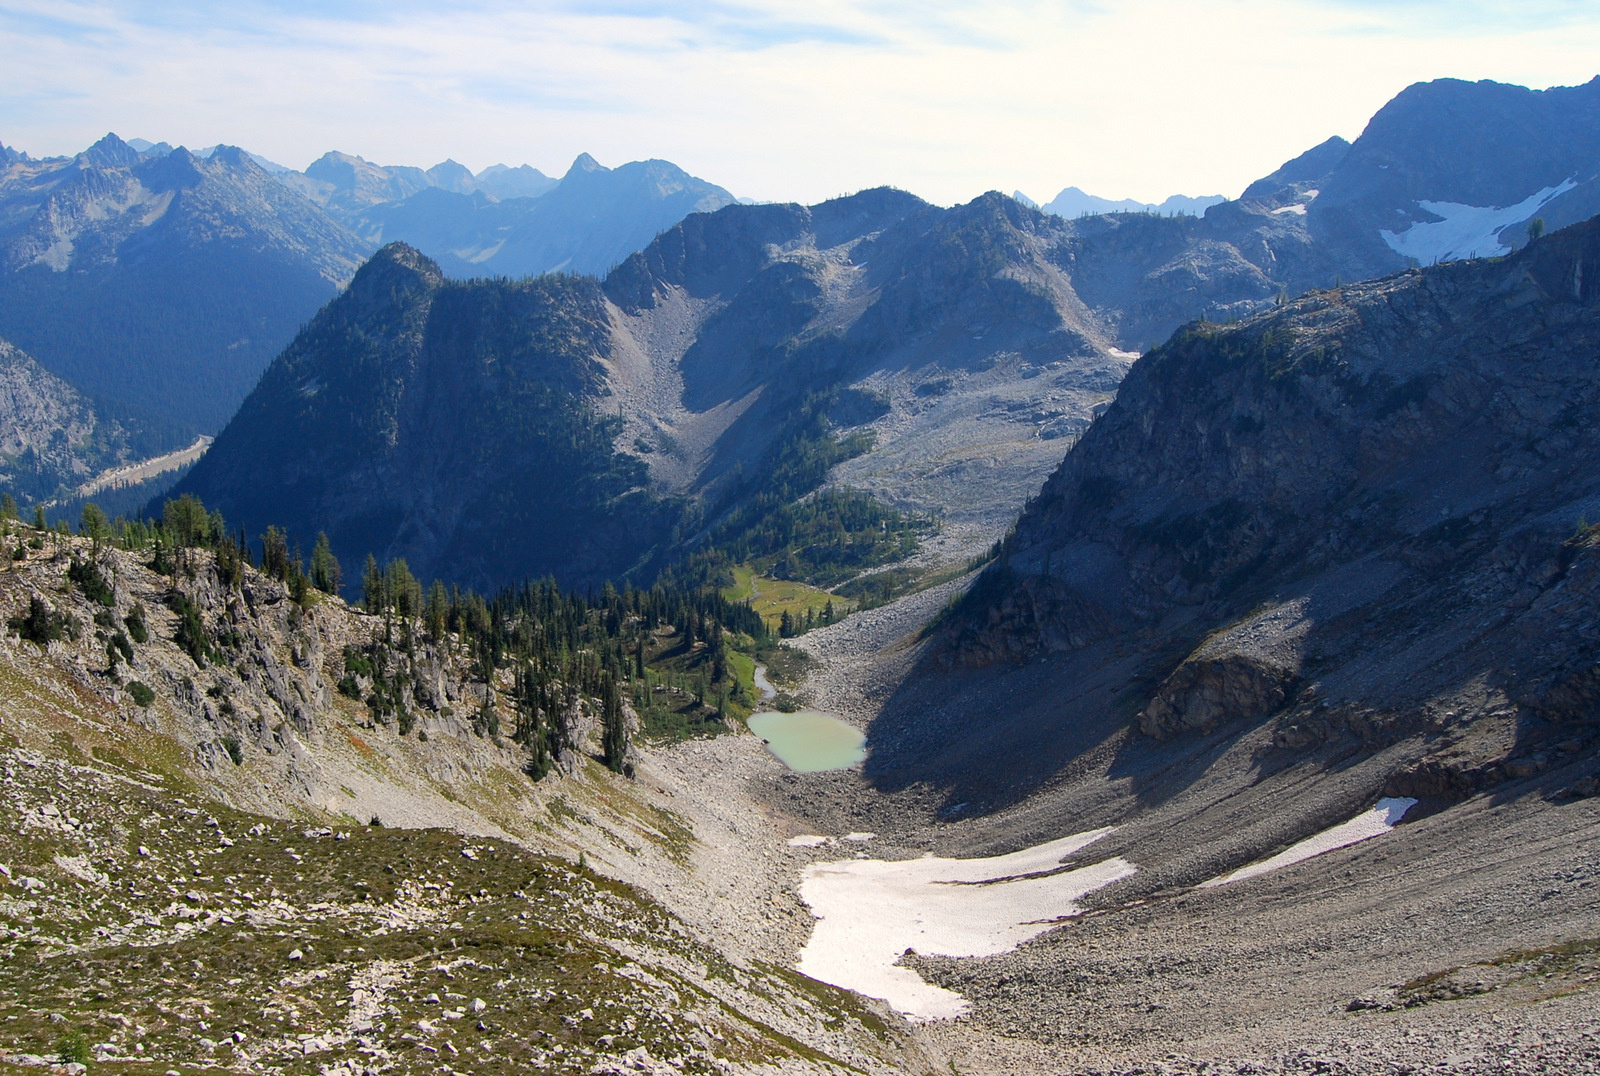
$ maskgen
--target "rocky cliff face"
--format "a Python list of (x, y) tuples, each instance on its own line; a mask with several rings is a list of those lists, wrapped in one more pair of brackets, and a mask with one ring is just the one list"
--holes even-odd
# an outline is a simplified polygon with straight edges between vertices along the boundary
[(1591, 269), (1600, 257), (1600, 223), (1565, 229), (1509, 259), (1451, 265), (1313, 295), (1236, 326), (1194, 325), (1133, 366), (1115, 404), (1072, 451), (1022, 518), (1000, 561), (975, 588), (953, 654), (966, 663), (1018, 660), (1042, 653), (1136, 651), (1148, 682), (1136, 723), (1158, 738), (1275, 718), (1283, 747), (1299, 747), (1344, 734), (1375, 743), (1426, 733), (1440, 738), (1422, 777), (1396, 775), (1397, 790), (1488, 780), (1593, 750), (1599, 716), (1589, 692), (1600, 626), (1584, 609), (1594, 599), (1600, 385), (1591, 359), (1600, 331), (1600, 298)]
[(116, 422), (101, 419), (87, 400), (72, 387), (44, 370), (31, 356), (0, 339), (0, 488), (24, 503), (41, 500), (81, 484), (103, 469), (124, 461), (128, 454), (127, 434)]

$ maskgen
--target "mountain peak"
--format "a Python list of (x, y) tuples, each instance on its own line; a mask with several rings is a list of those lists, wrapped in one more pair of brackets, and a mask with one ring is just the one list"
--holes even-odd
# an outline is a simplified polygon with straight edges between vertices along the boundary
[(611, 170), (598, 163), (589, 153), (580, 153), (565, 175), (571, 176), (577, 173), (583, 173), (606, 172)]
[(1333, 136), (1318, 145), (1283, 164), (1271, 174), (1252, 183), (1241, 197), (1265, 198), (1291, 184), (1318, 182), (1331, 173), (1343, 162), (1351, 148), (1351, 143), (1339, 136)]
[(220, 144), (213, 148), (208, 157), (209, 160), (222, 163), (232, 168), (255, 169), (260, 167), (253, 156), (241, 148), (236, 146)]
[(139, 162), (139, 153), (113, 133), (108, 133), (78, 156), (79, 162), (90, 166), (110, 168), (129, 167)]
[(434, 186), (458, 193), (471, 193), (477, 189), (475, 178), (470, 170), (452, 159), (447, 159), (426, 170), (425, 175)]

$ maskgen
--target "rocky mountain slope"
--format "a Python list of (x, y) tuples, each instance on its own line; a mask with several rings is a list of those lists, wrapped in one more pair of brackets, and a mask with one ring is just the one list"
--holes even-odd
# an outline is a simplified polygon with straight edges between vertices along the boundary
[[(712, 898), (696, 873), (716, 832), (671, 773), (643, 760), (636, 781), (597, 766), (589, 699), (579, 702), (566, 764), (539, 781), (526, 774), (527, 752), (470, 720), (471, 699), (485, 688), (463, 639), (425, 640), (419, 621), (358, 614), (331, 597), (300, 606), (282, 585), (248, 568), (236, 573), (199, 549), (160, 574), (148, 565), (152, 550), (92, 550), (87, 539), (46, 538), (24, 528), (0, 539), (24, 551), (0, 577), (0, 614), (16, 625), (4, 635), (0, 764), (0, 996), (11, 1019), (0, 1032), (0, 1065), (86, 1060), (127, 1065), (438, 1072), (442, 1063), (491, 1071), (530, 1066), (557, 1072), (926, 1071), (933, 1066), (903, 1026), (872, 1006), (774, 965), (766, 950), (712, 927), (745, 902), (771, 913), (778, 903), (769, 880), (752, 877), (735, 887), (722, 871)], [(413, 731), (382, 721), (339, 685), (369, 676), (348, 655), (395, 645), (410, 652)], [(687, 922), (617, 876), (690, 899)]]
[[(763, 801), (806, 833), (876, 832), (872, 857), (993, 856), (1088, 832), (1101, 837), (1061, 865), (1065, 872), (1110, 864), (1127, 873), (1084, 899), (1084, 913), (1013, 951), (976, 959), (920, 954), (897, 963), (972, 1003), (968, 1021), (930, 1030), (959, 1067), (984, 1071), (1159, 1071), (1158, 1064), (1233, 1072), (1436, 1071), (1581, 1071), (1597, 1063), (1595, 826), (1600, 807), (1600, 713), (1591, 687), (1600, 640), (1595, 418), (1600, 297), (1587, 270), (1600, 255), (1600, 221), (1551, 233), (1509, 258), (1455, 263), (1313, 294), (1234, 325), (1195, 324), (1134, 364), (1114, 403), (1071, 450), (990, 566), (935, 632), (917, 634), (945, 596), (864, 613), (800, 640), (819, 664), (801, 697), (861, 724), (872, 748), (862, 772), (791, 776), (765, 785)], [(1386, 802), (1407, 812), (1391, 832), (1282, 867), (1273, 862)]]
[(102, 419), (87, 400), (66, 383), (46, 371), (30, 355), (0, 339), (0, 488), (22, 503), (40, 501), (75, 488), (103, 470), (128, 459), (127, 433), (115, 422)]
[(607, 305), (597, 281), (563, 277), (453, 285), (426, 258), (397, 244), (379, 253), (276, 361), (211, 449), (175, 492), (195, 492), (254, 534), (272, 522), (305, 539), (326, 530), (353, 579), (366, 552), (403, 557), (426, 578), (442, 575), (496, 583), (558, 571), (564, 579), (594, 582), (619, 576), (663, 529), (663, 508), (644, 490), (645, 466), (614, 449), (615, 423), (592, 407), (604, 383), (602, 359), (610, 330)]
[(1535, 91), (1512, 85), (1444, 79), (1410, 86), (1378, 112), (1346, 154), (1319, 179), (1307, 174), (1299, 178), (1319, 193), (1289, 204), (1302, 204), (1312, 236), (1336, 257), (1346, 280), (1376, 276), (1416, 264), (1506, 253), (1526, 243), (1529, 223), (1537, 217), (1553, 230), (1600, 213), (1600, 80), (1583, 85)]
[(1287, 752), (1350, 736), (1370, 746), (1427, 740), (1427, 755), (1389, 778), (1394, 790), (1454, 794), (1592, 757), (1593, 711), (1585, 686), (1594, 655), (1583, 607), (1594, 543), (1588, 521), (1596, 514), (1589, 412), (1600, 405), (1590, 355), (1600, 309), (1585, 269), (1600, 252), (1600, 223), (1564, 229), (1511, 259), (1458, 264), (1309, 296), (1234, 327), (1195, 325), (1135, 365), (1115, 403), (1054, 474), (974, 593), (954, 653), (958, 661), (980, 663), (1059, 653), (1076, 662), (1129, 653), (1142, 671), (1129, 687), (1141, 730), (1151, 736), (1207, 735), (1231, 722), (1272, 722)]
[[(734, 206), (689, 217), (608, 275), (602, 287), (579, 281), (445, 284), (437, 268), (396, 247), (385, 251), (288, 351), (183, 487), (252, 527), (274, 521), (308, 534), (326, 528), (343, 556), (402, 555), (425, 570), (493, 580), (526, 570), (591, 581), (623, 570), (769, 491), (769, 480), (817, 407), (823, 407), (835, 438), (858, 432), (832, 479), (911, 512), (939, 511), (950, 525), (946, 559), (963, 559), (992, 541), (1096, 410), (1108, 402), (1130, 357), (1119, 345), (1156, 336), (1206, 310), (1256, 309), (1280, 287), (1245, 252), (1281, 270), (1316, 272), (1299, 219), (1247, 207), (1203, 218), (1106, 217), (1064, 222), (995, 194), (943, 211), (899, 191), (878, 190), (815, 206)], [(588, 462), (548, 466), (505, 427), (498, 379), (515, 371), (579, 408), (613, 452), (584, 449)], [(504, 513), (515, 504), (545, 524), (531, 530)], [(526, 346), (550, 358), (502, 363)], [(452, 545), (464, 523), (486, 535)], [(544, 492), (494, 493), (532, 481)], [(564, 528), (580, 528), (590, 539), (576, 545)], [(507, 306), (509, 295), (542, 298)]]

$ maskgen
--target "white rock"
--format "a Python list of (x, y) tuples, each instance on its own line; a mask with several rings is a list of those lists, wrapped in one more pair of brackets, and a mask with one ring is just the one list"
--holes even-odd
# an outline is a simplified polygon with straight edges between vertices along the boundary
[(469, 1006), (470, 1010), (474, 1015), (482, 1012), (487, 1008), (487, 1004), (483, 999), (474, 997)]
[(298, 961), (302, 959), (304, 954), (300, 949), (296, 948), (288, 955), (288, 959), (292, 961)]

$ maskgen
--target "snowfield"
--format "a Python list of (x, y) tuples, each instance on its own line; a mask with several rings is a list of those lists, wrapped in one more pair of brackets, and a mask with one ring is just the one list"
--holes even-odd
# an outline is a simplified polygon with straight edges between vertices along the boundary
[(901, 861), (860, 859), (814, 864), (807, 868), (799, 893), (819, 920), (800, 958), (799, 971), (814, 978), (884, 1000), (911, 1019), (921, 1021), (959, 1017), (969, 1005), (960, 994), (926, 983), (914, 970), (895, 965), (908, 948), (922, 954), (956, 957), (990, 956), (1006, 952), (1080, 912), (1074, 901), (1086, 894), (1135, 873), (1135, 866), (1118, 857), (1077, 869), (1063, 869), (1063, 859), (1112, 831), (1102, 829), (1074, 835), (1006, 855), (977, 859), (925, 858)]
[(1499, 235), (1505, 228), (1531, 218), (1548, 203), (1576, 186), (1575, 178), (1569, 178), (1558, 186), (1545, 188), (1510, 207), (1479, 207), (1450, 202), (1418, 201), (1418, 205), (1427, 212), (1444, 219), (1438, 221), (1416, 222), (1402, 232), (1380, 230), (1380, 235), (1392, 250), (1425, 266), (1441, 262), (1471, 258), (1501, 256), (1510, 252), (1510, 247), (1500, 241)]
[(1270, 858), (1202, 883), (1201, 888), (1220, 886), (1258, 876), (1339, 848), (1385, 834), (1391, 830), (1418, 801), (1412, 798), (1384, 798), (1370, 810), (1346, 822), (1301, 841)]

